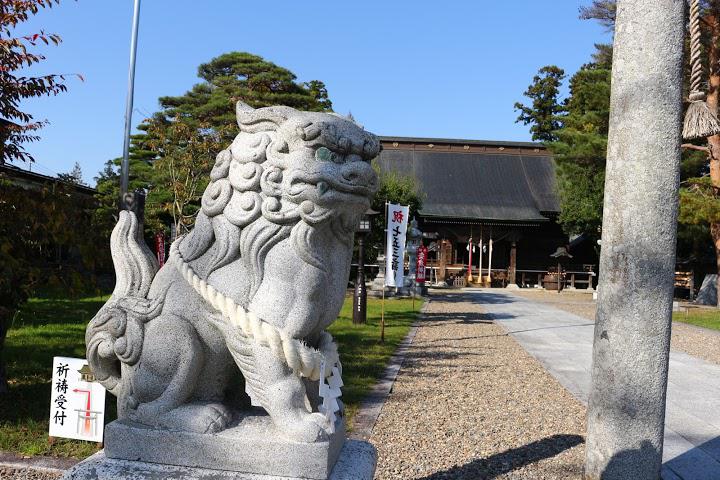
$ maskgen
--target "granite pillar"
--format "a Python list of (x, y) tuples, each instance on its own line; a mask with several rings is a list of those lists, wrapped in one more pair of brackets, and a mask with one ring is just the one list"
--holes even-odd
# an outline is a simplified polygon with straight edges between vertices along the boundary
[(681, 0), (618, 0), (614, 47), (610, 123), (608, 146), (598, 308), (593, 351), (592, 384), (589, 402), (585, 478), (589, 480), (656, 480), (660, 478), (669, 351), (676, 239), (681, 131), (683, 41), (685, 32), (685, 2)]

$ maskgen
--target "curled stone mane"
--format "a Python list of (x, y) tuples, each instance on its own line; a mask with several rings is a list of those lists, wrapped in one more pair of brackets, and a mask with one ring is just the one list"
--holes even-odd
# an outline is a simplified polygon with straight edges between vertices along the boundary
[(262, 281), (264, 257), (279, 242), (290, 237), (299, 257), (322, 270), (326, 269), (324, 260), (313, 254), (309, 246), (317, 227), (326, 223), (331, 223), (331, 231), (351, 230), (351, 225), (343, 225), (333, 209), (321, 206), (308, 199), (293, 199), (284, 194), (290, 186), (283, 182), (286, 171), (303, 155), (313, 154), (325, 144), (341, 154), (356, 154), (369, 161), (379, 153), (380, 145), (374, 136), (368, 134), (361, 145), (351, 142), (340, 127), (331, 122), (324, 122), (322, 118), (335, 114), (317, 114), (317, 120), (311, 119), (292, 108), (282, 106), (253, 109), (238, 101), (237, 116), (240, 132), (229, 147), (218, 154), (210, 176), (211, 181), (203, 194), (201, 206), (193, 231), (180, 241), (180, 252), (186, 261), (193, 261), (210, 252), (212, 257), (199, 274), (204, 278), (217, 269), (241, 257), (253, 262), (251, 266), (254, 276), (251, 297)]

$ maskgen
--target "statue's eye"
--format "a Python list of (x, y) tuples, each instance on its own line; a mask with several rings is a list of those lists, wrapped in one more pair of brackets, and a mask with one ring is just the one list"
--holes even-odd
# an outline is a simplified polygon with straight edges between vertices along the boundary
[(321, 148), (317, 149), (315, 154), (316, 160), (321, 161), (332, 161), (333, 159), (333, 154), (330, 150), (325, 147), (319, 147)]

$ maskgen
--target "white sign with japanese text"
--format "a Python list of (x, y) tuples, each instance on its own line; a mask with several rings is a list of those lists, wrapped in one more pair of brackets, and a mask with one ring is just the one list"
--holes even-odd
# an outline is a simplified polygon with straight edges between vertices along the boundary
[(404, 275), (404, 255), (409, 212), (409, 206), (405, 206), (388, 204), (387, 213), (386, 266), (385, 285), (393, 287), (402, 287)]
[(51, 392), (49, 436), (100, 442), (103, 440), (106, 389), (96, 381), (85, 359), (62, 357), (54, 357)]

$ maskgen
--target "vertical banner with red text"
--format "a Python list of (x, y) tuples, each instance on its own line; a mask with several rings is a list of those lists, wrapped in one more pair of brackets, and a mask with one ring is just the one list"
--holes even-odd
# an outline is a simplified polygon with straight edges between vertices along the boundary
[(417, 251), (416, 279), (416, 283), (424, 283), (426, 280), (426, 268), (428, 252), (428, 248), (422, 244)]
[(385, 285), (393, 287), (402, 287), (404, 275), (404, 257), (409, 211), (409, 206), (405, 206), (388, 204), (387, 211), (387, 229), (386, 252), (386, 266)]

